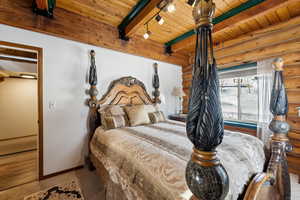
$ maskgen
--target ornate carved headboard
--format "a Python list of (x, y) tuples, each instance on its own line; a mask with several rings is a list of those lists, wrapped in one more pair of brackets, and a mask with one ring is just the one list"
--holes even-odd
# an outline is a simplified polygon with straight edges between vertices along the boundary
[(129, 105), (150, 104), (154, 104), (155, 100), (151, 98), (146, 89), (144, 83), (139, 80), (131, 76), (126, 76), (113, 81), (110, 84), (107, 91), (97, 103), (98, 106), (107, 105)]

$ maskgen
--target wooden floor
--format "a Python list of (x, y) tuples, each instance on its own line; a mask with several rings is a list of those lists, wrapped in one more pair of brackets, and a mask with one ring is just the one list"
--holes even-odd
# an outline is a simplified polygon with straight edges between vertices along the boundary
[(38, 163), (37, 140), (37, 136), (26, 136), (26, 137), (3, 140), (0, 141), (0, 191), (22, 184), (38, 180)]
[(21, 185), (4, 191), (0, 191), (0, 200), (23, 200), (24, 197), (37, 192), (43, 190), (47, 189), (58, 184), (62, 184), (68, 182), (72, 180), (77, 180), (80, 186), (84, 196), (86, 200), (105, 200), (101, 197), (104, 197), (104, 190), (101, 183), (99, 178), (95, 172), (91, 172), (85, 168), (73, 171), (53, 177), (40, 181), (36, 181), (26, 184)]

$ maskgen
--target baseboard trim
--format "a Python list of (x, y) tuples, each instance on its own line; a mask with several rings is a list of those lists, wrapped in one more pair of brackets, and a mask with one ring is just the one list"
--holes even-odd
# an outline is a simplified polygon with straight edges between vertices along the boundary
[(59, 175), (75, 170), (81, 169), (84, 168), (84, 165), (82, 165), (72, 168), (68, 169), (53, 173), (48, 175), (44, 175), (40, 177), (39, 176), (39, 180), (43, 180), (49, 178)]

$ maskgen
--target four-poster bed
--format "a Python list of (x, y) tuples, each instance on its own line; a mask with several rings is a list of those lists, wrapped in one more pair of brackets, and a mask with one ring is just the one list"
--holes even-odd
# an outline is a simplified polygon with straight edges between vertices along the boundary
[[(200, 200), (243, 199), (248, 200), (257, 199), (267, 199), (290, 200), (290, 184), (286, 158), (286, 152), (291, 150), (287, 136), (289, 127), (285, 119), (287, 111), (287, 99), (282, 76), (283, 62), (280, 58), (274, 62), (275, 69), (274, 84), (270, 108), (274, 116), (273, 121), (269, 125), (274, 134), (271, 141), (271, 153), (270, 160), (265, 160), (262, 150), (262, 144), (257, 138), (233, 132), (224, 132), (222, 113), (219, 97), (219, 85), (215, 59), (213, 54), (212, 31), (212, 17), (214, 13), (214, 3), (210, 0), (195, 0), (193, 14), (197, 27), (197, 37), (192, 85), (190, 90), (189, 109), (186, 125), (169, 121), (151, 125), (145, 124), (138, 126), (106, 130), (101, 126), (97, 128), (90, 143), (90, 157), (106, 186), (106, 199), (196, 199)], [(153, 100), (148, 94), (143, 83), (134, 77), (124, 77), (116, 80), (111, 83), (108, 90), (99, 101), (96, 100), (95, 85), (90, 81), (91, 87), (91, 95), (90, 106), (93, 113), (105, 106), (123, 106), (150, 105), (159, 103), (159, 81), (157, 69), (157, 64), (154, 68), (153, 88), (155, 88)], [(191, 150), (191, 144), (184, 138), (182, 133), (186, 133), (193, 146), (193, 152), (187, 151), (187, 147)], [(92, 63), (90, 80), (95, 80), (96, 76)], [(249, 176), (244, 180), (239, 180), (245, 172)], [(246, 161), (246, 165), (237, 161)], [(239, 171), (234, 165), (240, 166)], [(190, 160), (186, 159), (191, 155)], [(184, 170), (187, 163), (184, 176)]]

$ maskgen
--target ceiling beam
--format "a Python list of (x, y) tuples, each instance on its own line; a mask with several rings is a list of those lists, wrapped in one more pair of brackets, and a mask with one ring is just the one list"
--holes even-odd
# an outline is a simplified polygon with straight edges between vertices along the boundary
[(32, 8), (33, 12), (39, 15), (42, 15), (51, 18), (53, 18), (53, 12), (56, 4), (56, 0), (34, 0), (32, 6)]
[(34, 61), (22, 59), (9, 57), (0, 56), (0, 60), (11, 61), (15, 62), (28, 63), (33, 64), (37, 64), (37, 61)]
[(22, 57), (24, 58), (37, 59), (37, 54), (33, 52), (26, 51), (15, 49), (0, 47), (0, 55), (2, 54), (12, 56)]
[[(233, 9), (214, 19), (214, 27), (213, 31), (216, 33), (240, 24), (242, 24), (266, 13), (284, 6), (291, 2), (295, 1), (297, 0), (274, 0), (268, 1), (262, 0), (250, 0), (242, 4), (236, 8)], [(196, 37), (194, 31), (190, 31), (179, 37), (165, 44), (168, 48), (172, 50), (172, 52), (177, 52), (184, 49), (189, 48), (195, 44)], [(248, 4), (248, 6), (242, 6), (244, 4)], [(243, 7), (244, 10), (240, 8)], [(256, 5), (255, 2), (256, 1)]]
[(148, 19), (149, 14), (155, 9), (158, 9), (157, 6), (161, 1), (162, 0), (140, 0), (138, 4), (132, 10), (127, 17), (125, 17), (121, 24), (118, 26), (120, 37), (121, 39), (126, 40), (130, 37), (135, 33), (136, 33), (139, 28), (144, 25), (144, 24)]

